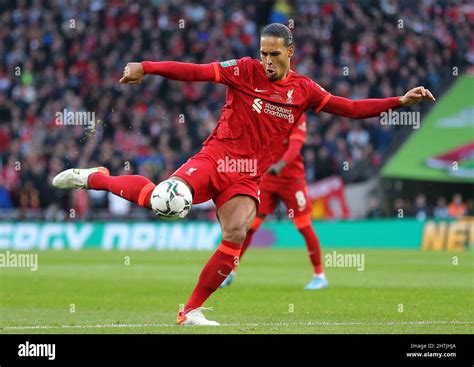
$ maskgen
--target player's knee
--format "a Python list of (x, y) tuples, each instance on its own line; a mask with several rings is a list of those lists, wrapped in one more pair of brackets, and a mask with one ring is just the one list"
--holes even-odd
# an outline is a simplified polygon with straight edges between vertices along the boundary
[(232, 242), (232, 243), (241, 244), (243, 243), (246, 237), (246, 231), (244, 226), (242, 225), (231, 225), (226, 228), (223, 229), (223, 239)]

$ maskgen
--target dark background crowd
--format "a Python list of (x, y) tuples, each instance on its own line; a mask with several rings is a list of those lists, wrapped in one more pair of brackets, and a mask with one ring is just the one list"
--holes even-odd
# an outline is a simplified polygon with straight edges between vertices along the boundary
[[(212, 130), (225, 100), (225, 86), (209, 83), (188, 83), (168, 81), (160, 77), (148, 77), (139, 85), (120, 85), (118, 81), (127, 62), (146, 60), (170, 60), (199, 63), (221, 61), (246, 56), (259, 57), (259, 33), (263, 25), (272, 22), (286, 23), (292, 30), (297, 51), (291, 63), (293, 69), (312, 78), (333, 94), (355, 99), (401, 95), (415, 86), (423, 85), (439, 98), (455, 79), (453, 66), (459, 75), (474, 63), (474, 42), (473, 38), (474, 10), (468, 1), (352, 1), (336, 2), (304, 1), (232, 1), (228, 0), (194, 1), (137, 1), (101, 0), (81, 1), (59, 0), (55, 1), (26, 0), (0, 2), (0, 207), (18, 218), (38, 218), (59, 219), (67, 217), (74, 207), (74, 214), (82, 218), (92, 218), (104, 215), (127, 216), (131, 211), (143, 216), (147, 214), (103, 192), (53, 190), (50, 183), (53, 176), (66, 168), (106, 165), (113, 174), (142, 174), (157, 182), (166, 178), (189, 157), (199, 150), (202, 142)], [(376, 174), (387, 158), (413, 129), (409, 126), (382, 126), (377, 118), (355, 121), (323, 113), (317, 115), (310, 112), (308, 116), (308, 133), (304, 151), (307, 179), (311, 182), (333, 175), (340, 175), (346, 183), (362, 181)], [(62, 110), (95, 112), (95, 126), (58, 124), (55, 115)], [(427, 103), (415, 108), (423, 117), (431, 106)], [(345, 161), (352, 169), (343, 169)]]

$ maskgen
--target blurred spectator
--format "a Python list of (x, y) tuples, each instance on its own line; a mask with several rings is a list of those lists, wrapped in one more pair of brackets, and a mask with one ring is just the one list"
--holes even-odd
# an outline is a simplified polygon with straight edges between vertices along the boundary
[(384, 214), (381, 208), (380, 204), (380, 200), (376, 197), (370, 197), (369, 202), (369, 210), (367, 214), (367, 218), (372, 219), (383, 218)]
[(414, 215), (418, 220), (423, 221), (427, 219), (427, 218), (431, 216), (431, 212), (428, 206), (427, 207), (426, 196), (421, 193), (416, 196), (413, 211)]
[(467, 206), (462, 201), (462, 196), (457, 193), (453, 195), (453, 197), (452, 201), (448, 206), (448, 212), (450, 217), (455, 218), (460, 218), (466, 215), (467, 211)]
[(449, 212), (446, 200), (444, 197), (439, 197), (437, 200), (435, 209), (434, 210), (434, 218), (441, 219), (445, 219), (449, 217)]
[(474, 198), (473, 200), (472, 198), (467, 201), (467, 211), (466, 215), (470, 217), (474, 217)]
[(315, 162), (315, 174), (314, 178), (315, 180), (319, 180), (324, 178), (330, 176), (333, 171), (333, 165), (332, 160), (329, 154), (329, 150), (325, 147), (321, 147), (317, 158)]
[(315, 151), (312, 149), (306, 149), (303, 154), (305, 167), (305, 172), (307, 182), (311, 182), (315, 181), (316, 169)]
[(4, 187), (5, 186), (0, 185), (0, 209), (11, 209), (13, 206), (12, 200), (11, 200), (9, 191)]

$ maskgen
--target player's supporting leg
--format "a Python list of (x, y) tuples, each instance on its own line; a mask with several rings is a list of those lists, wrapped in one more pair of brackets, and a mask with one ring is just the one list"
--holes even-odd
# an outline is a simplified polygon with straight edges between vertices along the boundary
[(295, 226), (302, 235), (304, 237), (308, 252), (314, 271), (314, 275), (312, 281), (304, 289), (320, 289), (328, 287), (328, 282), (324, 274), (322, 262), (321, 249), (319, 240), (311, 224), (311, 214), (308, 213), (301, 216), (298, 216), (293, 219)]
[(240, 259), (241, 261), (242, 257), (250, 245), (251, 242), (255, 233), (264, 221), (266, 216), (265, 214), (259, 214), (254, 220), (252, 224), (250, 229), (248, 230), (247, 235), (242, 245), (241, 251), (240, 254)]
[(178, 314), (177, 324), (186, 324), (188, 315), (195, 310), (200, 308), (213, 292), (219, 287), (222, 282), (230, 273), (238, 261), (242, 244), (246, 237), (247, 232), (256, 215), (256, 205), (254, 199), (248, 196), (238, 195), (226, 202), (219, 208), (217, 213), (222, 229), (223, 238), (217, 250), (208, 261), (202, 270), (197, 284), (185, 306), (183, 311)]
[[(265, 214), (257, 214), (257, 216), (254, 220), (250, 228), (247, 233), (246, 237), (242, 245), (239, 258), (239, 262), (241, 261), (242, 257), (246, 251), (250, 244), (253, 238), (254, 233), (255, 233), (264, 221), (266, 216)], [(234, 268), (228, 276), (224, 280), (220, 286), (222, 288), (230, 285), (233, 281), (236, 275), (236, 272), (239, 264), (235, 264)]]
[[(247, 232), (246, 237), (241, 247), (239, 258), (239, 262), (241, 261), (242, 257), (246, 251), (250, 244), (253, 238), (254, 233), (256, 232), (265, 219), (265, 215), (258, 215), (254, 220), (250, 228)], [(232, 283), (235, 277), (236, 273), (239, 263), (236, 263), (233, 269), (220, 285), (221, 288), (228, 286)]]
[(66, 170), (60, 173), (53, 178), (53, 186), (65, 189), (84, 189), (105, 190), (148, 209), (150, 208), (150, 197), (156, 185), (147, 178), (143, 176), (136, 175), (110, 176), (108, 169), (101, 167), (85, 169), (74, 168)]

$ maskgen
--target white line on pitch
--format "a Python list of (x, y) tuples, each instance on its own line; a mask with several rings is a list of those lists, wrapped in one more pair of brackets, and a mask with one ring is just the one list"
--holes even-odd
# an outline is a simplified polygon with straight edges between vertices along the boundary
[[(222, 326), (254, 327), (263, 326), (339, 326), (362, 325), (403, 325), (408, 326), (449, 324), (453, 325), (474, 324), (474, 321), (430, 321), (384, 322), (316, 322), (297, 322), (257, 323), (234, 323), (222, 324)], [(98, 324), (94, 325), (57, 325), (59, 326), (49, 325), (21, 326), (10, 326), (0, 327), (0, 330), (39, 329), (83, 329), (106, 328), (139, 328), (162, 327), (172, 327), (177, 326), (174, 324)]]

